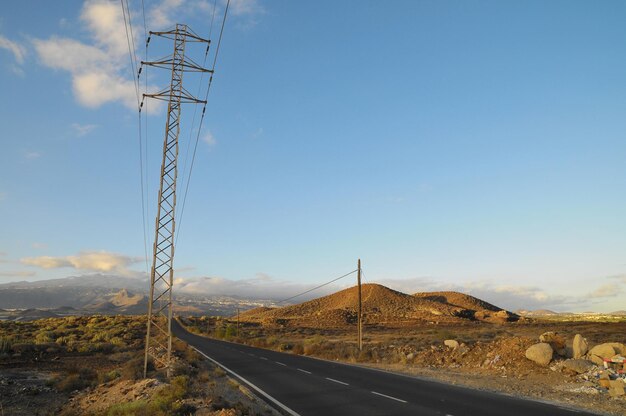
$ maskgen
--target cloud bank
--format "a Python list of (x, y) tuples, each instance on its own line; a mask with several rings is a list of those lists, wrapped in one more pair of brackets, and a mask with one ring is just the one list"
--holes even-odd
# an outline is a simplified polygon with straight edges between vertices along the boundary
[(56, 257), (48, 256), (43, 256), (22, 258), (20, 262), (25, 265), (33, 266), (45, 269), (71, 268), (83, 271), (100, 272), (109, 272), (118, 273), (125, 276), (136, 273), (129, 269), (129, 267), (144, 260), (139, 257), (134, 257), (103, 251), (86, 251), (81, 252), (76, 255)]

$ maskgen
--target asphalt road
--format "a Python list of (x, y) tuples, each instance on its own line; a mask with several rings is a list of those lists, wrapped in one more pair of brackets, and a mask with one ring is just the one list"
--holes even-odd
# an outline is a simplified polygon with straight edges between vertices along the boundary
[(482, 416), (500, 415), (515, 416), (541, 416), (582, 415), (586, 413), (535, 401), (519, 399), (504, 395), (485, 392), (357, 366), (338, 363), (262, 349), (200, 337), (184, 330), (179, 323), (173, 321), (173, 333), (246, 384), (285, 413), (293, 415), (359, 415), (401, 415)]

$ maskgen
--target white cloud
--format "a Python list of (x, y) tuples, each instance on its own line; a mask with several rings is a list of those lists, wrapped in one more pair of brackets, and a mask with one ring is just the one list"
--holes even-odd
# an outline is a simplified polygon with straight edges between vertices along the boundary
[(555, 309), (560, 311), (586, 303), (585, 299), (551, 294), (540, 288), (532, 286), (521, 285), (501, 284), (488, 281), (473, 282), (473, 281), (456, 284), (439, 282), (428, 278), (414, 278), (412, 279), (382, 279), (380, 283), (400, 291), (411, 294), (418, 292), (439, 291), (456, 291), (469, 294), (500, 307), (513, 311), (520, 309)]
[[(48, 67), (69, 72), (71, 77), (73, 94), (81, 105), (91, 108), (96, 108), (107, 103), (118, 102), (133, 110), (137, 109), (137, 93), (135, 87), (135, 74), (130, 74), (129, 51), (123, 12), (119, 3), (111, 0), (88, 0), (84, 3), (79, 19), (91, 37), (91, 42), (80, 41), (75, 39), (53, 36), (47, 39), (36, 39), (32, 41), (37, 55), (42, 64)], [(204, 21), (209, 21), (213, 12), (212, 4), (204, 0), (162, 0), (146, 10), (148, 25), (155, 30), (168, 30), (176, 20), (184, 20), (189, 16), (205, 15)], [(235, 16), (245, 16), (250, 19), (265, 12), (256, 0), (232, 0), (231, 5), (231, 13)], [(136, 11), (132, 14), (134, 31), (131, 46), (143, 45), (143, 24), (140, 20), (141, 13)], [(0, 46), (10, 50), (19, 62), (23, 61), (26, 50), (5, 38), (0, 37)], [(148, 105), (151, 113), (157, 113), (162, 106), (160, 102)], [(149, 91), (158, 91), (159, 87), (149, 86)]]
[(211, 132), (209, 131), (207, 131), (201, 138), (203, 142), (204, 142), (211, 147), (217, 144), (217, 142), (215, 138)]
[(126, 35), (126, 30), (123, 13), (120, 9), (120, 4), (104, 0), (92, 0), (86, 2), (81, 13), (81, 19), (87, 26), (90, 30), (97, 44), (108, 52), (108, 56), (124, 57), (128, 52), (128, 41)]
[(73, 88), (79, 102), (88, 107), (95, 108), (105, 103), (113, 101), (120, 101), (129, 108), (133, 109), (137, 109), (137, 101), (133, 81), (128, 80), (121, 77), (104, 72), (94, 72), (76, 75), (73, 77)]
[(0, 34), (0, 49), (5, 49), (12, 53), (16, 62), (21, 65), (24, 61), (26, 54), (26, 48), (19, 44), (14, 41), (12, 41), (5, 37)]
[(53, 36), (47, 39), (34, 39), (33, 44), (42, 64), (50, 68), (68, 71), (72, 78), (73, 93), (80, 104), (92, 108), (98, 107), (106, 103), (118, 101), (132, 109), (137, 109), (137, 98), (134, 80), (129, 78), (128, 47), (122, 11), (119, 4), (102, 0), (93, 0), (84, 3), (80, 18), (92, 37), (94, 46), (72, 39)]
[[(281, 300), (305, 291), (316, 286), (316, 284), (304, 284), (286, 281), (279, 281), (264, 273), (258, 273), (254, 278), (238, 280), (233, 280), (220, 277), (211, 277), (189, 278), (180, 277), (175, 280), (175, 291), (183, 293), (188, 293), (208, 295), (224, 295), (263, 299)], [(338, 290), (338, 286), (327, 286), (320, 290), (316, 291), (301, 297), (294, 299), (293, 302), (299, 302), (326, 295)]]
[(601, 298), (614, 297), (619, 295), (622, 291), (620, 287), (616, 284), (606, 284), (599, 287), (588, 295), (591, 298)]
[(252, 134), (252, 138), (255, 139), (263, 135), (264, 129), (261, 127), (260, 127)]
[(43, 64), (54, 69), (60, 69), (68, 71), (74, 74), (78, 74), (90, 72), (100, 68), (103, 70), (113, 70), (114, 64), (110, 60), (108, 55), (102, 50), (96, 47), (84, 44), (78, 41), (71, 39), (54, 36), (46, 40), (34, 39), (33, 43), (36, 51)]
[(154, 7), (148, 14), (148, 19), (151, 26), (156, 28), (159, 30), (165, 30), (174, 24), (174, 13), (183, 5), (184, 1), (182, 0), (163, 0)]
[(77, 137), (81, 137), (86, 135), (88, 134), (96, 128), (98, 127), (97, 125), (93, 124), (84, 124), (72, 123), (71, 126)]
[(36, 159), (41, 157), (41, 153), (34, 151), (27, 151), (26, 153), (25, 151), (24, 157), (27, 159)]
[(229, 9), (234, 16), (237, 16), (248, 15), (246, 16), (263, 14), (265, 11), (263, 7), (262, 7), (257, 0), (230, 0), (230, 4)]
[(80, 270), (102, 272), (115, 272), (126, 275), (133, 273), (128, 268), (132, 265), (140, 262), (144, 259), (103, 251), (85, 251), (72, 256), (55, 257), (49, 256), (43, 256), (24, 258), (20, 260), (22, 264), (39, 267), (44, 269), (65, 268), (72, 268)]

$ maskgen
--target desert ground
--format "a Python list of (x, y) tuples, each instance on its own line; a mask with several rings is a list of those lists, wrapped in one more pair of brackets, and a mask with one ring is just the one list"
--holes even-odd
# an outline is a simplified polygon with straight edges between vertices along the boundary
[(40, 319), (27, 322), (0, 321), (0, 414), (21, 416), (44, 415), (193, 415), (275, 415), (274, 411), (229, 377), (219, 368), (208, 362), (180, 341), (174, 342), (174, 361), (172, 377), (168, 379), (162, 372), (150, 368), (147, 379), (143, 379), (143, 349), (146, 323), (145, 316), (98, 316), (92, 316)]

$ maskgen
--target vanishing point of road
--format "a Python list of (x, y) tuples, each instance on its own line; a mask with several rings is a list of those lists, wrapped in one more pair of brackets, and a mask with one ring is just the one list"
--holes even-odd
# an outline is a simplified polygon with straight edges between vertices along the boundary
[(515, 398), (510, 396), (471, 389), (363, 367), (283, 353), (201, 337), (185, 331), (176, 320), (172, 320), (173, 333), (224, 369), (283, 413), (293, 415), (325, 415), (360, 416), (373, 415), (466, 416), (571, 416), (585, 412), (536, 401)]

